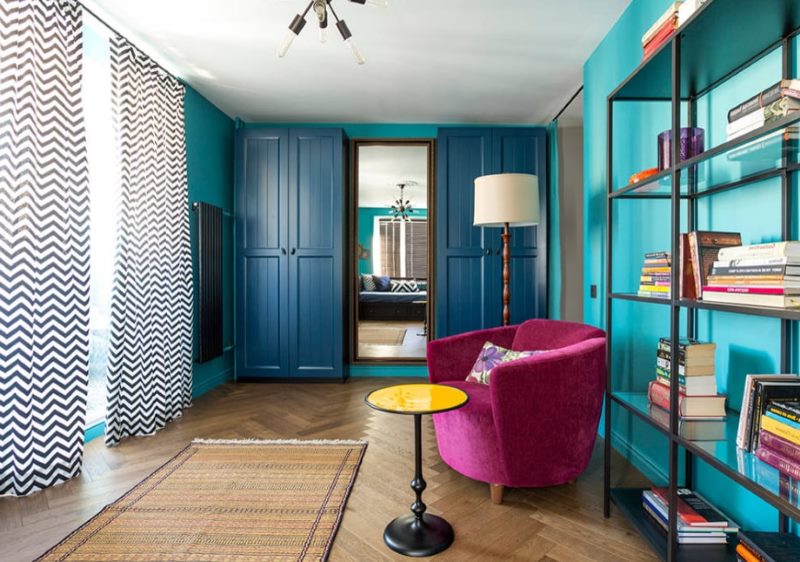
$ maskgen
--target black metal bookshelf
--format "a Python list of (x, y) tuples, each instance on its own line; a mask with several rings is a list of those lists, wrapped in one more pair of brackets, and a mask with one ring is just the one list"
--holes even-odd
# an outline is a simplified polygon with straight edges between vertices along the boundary
[[(791, 40), (800, 33), (800, 0), (708, 0), (676, 32), (667, 43), (640, 64), (607, 98), (606, 326), (608, 339), (605, 407), (604, 512), (608, 518), (612, 503), (626, 516), (660, 556), (670, 562), (688, 560), (737, 560), (732, 545), (679, 545), (677, 541), (677, 488), (692, 487), (695, 456), (779, 510), (778, 529), (788, 530), (788, 517), (800, 521), (800, 484), (762, 462), (751, 453), (735, 448), (738, 413), (729, 410), (725, 424), (723, 441), (699, 441), (684, 431), (677, 413), (679, 394), (676, 352), (681, 331), (681, 317), (686, 316), (685, 334), (695, 336), (699, 310), (776, 318), (781, 322), (781, 372), (790, 372), (797, 363), (793, 343), (800, 311), (717, 303), (680, 298), (678, 291), (680, 284), (678, 259), (672, 261), (672, 292), (670, 300), (613, 291), (613, 234), (614, 204), (617, 199), (669, 200), (672, 256), (679, 256), (682, 212), (685, 208), (688, 231), (696, 230), (697, 200), (734, 189), (740, 189), (769, 178), (781, 178), (781, 237), (786, 240), (794, 238), (791, 177), (798, 169), (799, 146), (776, 135), (787, 126), (800, 126), (800, 114), (792, 114), (745, 135), (713, 147), (692, 158), (680, 162), (680, 142), (672, 142), (672, 166), (634, 185), (613, 186), (613, 119), (615, 103), (649, 101), (670, 102), (672, 139), (680, 139), (682, 110), (688, 127), (696, 125), (696, 101), (749, 65), (780, 48), (784, 78), (789, 78), (793, 67)], [(614, 391), (612, 385), (613, 302), (622, 300), (669, 308), (672, 346), (670, 412), (654, 414), (644, 393)], [(642, 508), (641, 489), (611, 488), (611, 407), (622, 408), (665, 435), (669, 444), (669, 532), (652, 522)], [(711, 171), (717, 161), (729, 161), (746, 157), (748, 164), (739, 176), (717, 180)], [(682, 482), (678, 465), (682, 448), (685, 454)]]

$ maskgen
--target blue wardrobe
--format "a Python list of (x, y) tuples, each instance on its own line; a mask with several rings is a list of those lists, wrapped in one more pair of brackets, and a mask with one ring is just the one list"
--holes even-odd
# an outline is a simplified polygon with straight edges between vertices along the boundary
[(539, 176), (540, 213), (541, 219), (539, 226), (511, 229), (511, 324), (531, 318), (547, 317), (547, 192), (546, 131), (543, 127), (525, 128), (468, 128), (440, 128), (437, 141), (436, 198), (436, 337), (502, 325), (502, 284), (501, 229), (473, 227), (474, 181), (477, 176), (501, 173), (529, 173)]
[(235, 196), (236, 218), (236, 368), (238, 378), (307, 379), (333, 379), (343, 377), (344, 288), (344, 135), (342, 129), (289, 129), (243, 128), (236, 131), (236, 179)]

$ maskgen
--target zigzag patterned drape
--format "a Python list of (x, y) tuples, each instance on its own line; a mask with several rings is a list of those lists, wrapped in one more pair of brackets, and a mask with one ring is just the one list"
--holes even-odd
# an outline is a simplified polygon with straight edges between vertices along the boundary
[(156, 63), (121, 37), (111, 39), (112, 94), (114, 115), (120, 155), (121, 191), (118, 243), (112, 294), (112, 322), (110, 334), (106, 444), (114, 445), (125, 436), (153, 434), (191, 404), (192, 376), (192, 328), (193, 298), (184, 124), (184, 88), (175, 78), (163, 73)]
[(64, 0), (0, 0), (0, 495), (25, 495), (65, 481), (81, 471), (88, 373), (89, 260), (89, 196), (84, 125), (81, 105), (82, 43), (82, 10), (75, 2)]

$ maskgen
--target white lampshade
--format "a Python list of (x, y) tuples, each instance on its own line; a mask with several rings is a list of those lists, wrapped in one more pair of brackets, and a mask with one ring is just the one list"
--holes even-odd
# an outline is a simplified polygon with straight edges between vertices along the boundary
[(539, 208), (539, 192), (538, 177), (530, 174), (508, 173), (482, 176), (475, 179), (474, 208), (474, 226), (502, 227), (507, 223), (511, 226), (530, 226), (537, 225), (540, 219)]

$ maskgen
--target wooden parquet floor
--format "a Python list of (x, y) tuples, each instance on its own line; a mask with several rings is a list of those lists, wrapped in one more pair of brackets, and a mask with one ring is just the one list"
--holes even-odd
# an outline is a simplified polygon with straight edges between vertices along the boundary
[[(35, 558), (153, 471), (195, 438), (364, 438), (370, 442), (329, 560), (333, 561), (409, 560), (388, 550), (381, 541), (384, 527), (395, 516), (406, 513), (413, 497), (409, 485), (413, 469), (412, 418), (377, 412), (367, 407), (362, 400), (370, 389), (411, 379), (375, 379), (353, 379), (344, 384), (227, 384), (198, 399), (184, 416), (153, 437), (128, 439), (115, 449), (106, 448), (99, 438), (87, 445), (84, 473), (72, 481), (26, 498), (0, 498), (0, 561), (11, 562)], [(469, 480), (449, 469), (439, 458), (430, 419), (424, 417), (424, 471), (428, 486), (424, 498), (431, 512), (444, 515), (456, 529), (456, 543), (436, 559), (444, 561), (657, 561), (646, 544), (616, 510), (608, 521), (602, 517), (602, 443), (599, 439), (590, 467), (575, 484), (543, 489), (507, 489), (503, 505), (491, 505), (487, 485)], [(642, 478), (619, 457), (615, 461), (615, 484), (643, 484)]]

